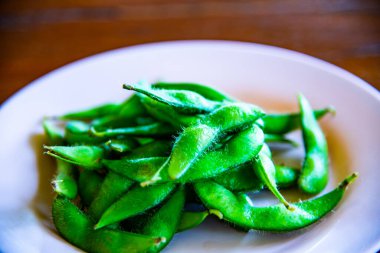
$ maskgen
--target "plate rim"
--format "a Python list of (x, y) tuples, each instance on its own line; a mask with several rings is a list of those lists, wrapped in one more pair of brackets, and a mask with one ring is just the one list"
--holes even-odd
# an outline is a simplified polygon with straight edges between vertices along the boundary
[(49, 78), (55, 74), (88, 62), (106, 57), (111, 57), (121, 52), (127, 51), (146, 50), (146, 48), (169, 48), (175, 46), (192, 46), (203, 47), (212, 46), (213, 49), (217, 48), (241, 49), (248, 50), (261, 50), (263, 54), (297, 61), (310, 66), (317, 68), (335, 75), (348, 81), (353, 85), (363, 90), (380, 103), (380, 91), (363, 79), (343, 68), (329, 62), (313, 56), (293, 50), (288, 49), (276, 46), (258, 43), (233, 40), (170, 40), (166, 41), (145, 43), (122, 47), (101, 52), (70, 62), (50, 71), (35, 79), (13, 93), (0, 104), (0, 112), (19, 96), (45, 79)]

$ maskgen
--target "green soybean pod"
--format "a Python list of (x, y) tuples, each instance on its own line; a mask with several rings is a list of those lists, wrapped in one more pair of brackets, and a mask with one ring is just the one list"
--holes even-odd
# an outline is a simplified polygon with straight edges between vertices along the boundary
[(135, 120), (137, 117), (146, 116), (146, 111), (143, 105), (142, 105), (138, 96), (134, 94), (127, 99), (122, 103), (120, 105), (118, 109), (115, 113), (94, 119), (91, 123), (91, 126), (98, 128), (107, 127), (105, 128), (113, 127), (111, 128), (120, 127), (128, 127), (133, 125)]
[(265, 134), (265, 142), (270, 143), (277, 143), (290, 144), (291, 146), (296, 147), (298, 146), (298, 143), (292, 140), (287, 138), (283, 135), (275, 134)]
[(182, 214), (179, 224), (177, 228), (177, 232), (182, 232), (188, 230), (189, 230), (198, 226), (209, 216), (209, 212), (208, 211), (198, 212), (184, 211)]
[(99, 191), (99, 187), (102, 183), (103, 182), (103, 178), (97, 173), (93, 171), (90, 171), (86, 170), (79, 174), (78, 187), (79, 194), (82, 202), (86, 207), (90, 206), (90, 205), (95, 198)]
[[(301, 124), (301, 119), (300, 121), (301, 115), (298, 113), (286, 113), (282, 114), (268, 114), (263, 117), (264, 125), (264, 132), (267, 134), (278, 134), (280, 135), (285, 134), (294, 130), (300, 128)], [(327, 107), (322, 109), (316, 110), (313, 112), (314, 116), (318, 119), (331, 112), (334, 113), (335, 109), (332, 107)]]
[(88, 210), (88, 214), (95, 220), (97, 220), (101, 217), (105, 210), (111, 206), (115, 202), (120, 198), (130, 189), (134, 182), (126, 178), (112, 172), (108, 172), (97, 193)]
[(61, 160), (57, 159), (57, 173), (55, 177), (52, 181), (52, 185), (55, 192), (59, 195), (64, 196), (70, 199), (72, 199), (76, 198), (78, 192), (78, 188), (77, 183), (75, 179), (76, 178), (76, 174), (74, 169), (71, 164), (68, 163)]
[(105, 228), (100, 230), (94, 230), (92, 221), (77, 207), (67, 199), (62, 197), (57, 197), (53, 202), (52, 211), (53, 221), (60, 235), (72, 244), (87, 252), (100, 253), (118, 252), (125, 253), (157, 252), (166, 239), (162, 237), (155, 237), (131, 233), (118, 230)]
[(160, 121), (168, 123), (177, 128), (187, 127), (199, 123), (203, 116), (202, 114), (189, 115), (181, 114), (172, 107), (166, 104), (161, 103), (146, 96), (141, 96), (141, 101), (150, 115)]
[[(57, 172), (52, 182), (53, 188), (55, 192), (59, 195), (64, 196), (70, 199), (76, 198), (78, 192), (78, 188), (76, 180), (76, 172), (72, 165), (59, 159), (56, 159), (56, 166)], [(63, 132), (52, 120), (44, 119), (43, 124), (44, 131), (47, 136), (50, 145), (61, 145), (64, 141), (63, 136)]]
[(178, 131), (170, 125), (161, 122), (152, 123), (147, 125), (138, 126), (123, 128), (108, 129), (99, 131), (95, 127), (91, 127), (90, 132), (93, 136), (100, 137), (108, 137), (125, 136), (148, 137), (169, 137), (175, 134)]
[(119, 110), (120, 104), (110, 103), (106, 103), (108, 104), (104, 104), (100, 105), (87, 109), (81, 111), (73, 112), (68, 113), (61, 116), (58, 118), (65, 120), (88, 120), (98, 118), (107, 115), (113, 114)]
[(102, 148), (95, 146), (89, 146), (83, 145), (81, 146), (44, 146), (44, 149), (47, 149), (46, 154), (47, 154), (56, 158), (82, 167), (88, 169), (99, 169), (102, 167), (101, 162), (104, 156), (104, 152)]
[(105, 141), (106, 140), (105, 138), (92, 136), (89, 133), (90, 129), (90, 125), (84, 122), (80, 121), (70, 121), (66, 123), (65, 130), (64, 138), (67, 143), (71, 145), (94, 145), (99, 144)]
[(130, 138), (126, 139), (111, 139), (104, 144), (112, 150), (119, 153), (123, 153), (131, 151), (140, 145), (138, 143), (135, 139)]
[[(211, 179), (226, 188), (231, 191), (236, 192), (254, 192), (264, 190), (265, 186), (252, 170), (252, 166), (249, 162), (240, 165), (217, 176)], [(276, 183), (279, 188), (284, 188), (293, 186), (297, 184), (299, 172), (298, 170), (290, 167), (285, 166), (275, 165), (275, 177)]]
[(288, 210), (283, 204), (261, 207), (257, 207), (253, 206), (251, 200), (244, 194), (236, 194), (230, 191), (214, 182), (199, 182), (194, 185), (196, 192), (206, 207), (220, 218), (225, 220), (245, 229), (251, 229), (282, 232), (290, 231), (300, 229), (310, 225), (316, 222), (335, 208), (343, 197), (346, 187), (358, 176), (354, 173), (343, 181), (338, 187), (326, 194), (317, 198), (292, 204), (294, 210)]
[[(195, 162), (191, 169), (175, 182), (187, 183), (208, 178), (214, 177), (230, 169), (248, 161), (255, 157), (262, 148), (264, 139), (263, 131), (258, 126), (254, 125), (239, 132), (226, 142), (222, 148), (216, 150), (208, 151)], [(129, 156), (119, 160), (103, 160), (103, 164), (110, 170), (130, 178), (135, 181), (139, 182), (143, 185), (156, 175), (157, 175), (161, 178), (155, 183), (162, 182), (167, 182), (171, 180), (166, 170), (162, 170), (160, 173), (159, 170), (168, 158), (164, 157), (154, 157), (131, 159)], [(244, 152), (241, 152), (241, 146), (245, 147)]]
[(152, 85), (153, 88), (163, 89), (186, 90), (195, 92), (199, 94), (207, 99), (214, 101), (221, 102), (232, 102), (236, 100), (227, 95), (209, 86), (204, 85), (196, 83), (189, 83), (181, 82), (177, 83), (171, 82), (164, 82), (160, 81), (153, 84)]
[(172, 179), (177, 179), (181, 177), (205, 151), (212, 145), (222, 136), (232, 131), (236, 131), (251, 124), (263, 115), (261, 108), (244, 104), (229, 104), (216, 110), (201, 121), (201, 124), (186, 128), (177, 139), (167, 163), (167, 168), (169, 175)]
[(146, 144), (136, 148), (123, 158), (128, 159), (148, 158), (149, 157), (159, 157), (168, 156), (172, 147), (172, 140), (158, 139), (157, 139), (152, 142)]
[(159, 210), (154, 213), (152, 217), (148, 218), (148, 220), (146, 224), (142, 230), (142, 233), (148, 235), (156, 237), (163, 237), (167, 239), (159, 248), (160, 251), (167, 246), (177, 231), (185, 201), (185, 194), (182, 186), (180, 189), (171, 196), (163, 205)]
[(301, 190), (310, 194), (316, 194), (322, 191), (328, 183), (328, 148), (326, 139), (314, 115), (310, 105), (304, 96), (300, 94), (298, 98), (301, 112), (301, 119), (302, 133), (305, 150), (305, 156), (298, 183)]
[(137, 215), (158, 205), (174, 190), (175, 186), (172, 182), (160, 185), (152, 186), (148, 188), (136, 187), (129, 191), (117, 201), (110, 206), (103, 214), (98, 222), (95, 227), (95, 229), (99, 229), (106, 226)]
[(270, 157), (264, 152), (259, 152), (258, 156), (256, 156), (253, 160), (253, 170), (254, 170), (256, 174), (266, 186), (274, 195), (280, 202), (284, 204), (286, 208), (290, 209), (292, 208), (290, 205), (277, 188), (276, 180), (275, 178), (276, 172), (275, 167)]
[(155, 89), (147, 85), (143, 85), (139, 84), (130, 85), (124, 84), (123, 88), (128, 90), (132, 90), (140, 93), (164, 104), (166, 104), (174, 108), (179, 112), (184, 114), (188, 114), (207, 113), (212, 111), (219, 107), (220, 103), (213, 101), (207, 99), (197, 93), (191, 91), (181, 90), (165, 90)]

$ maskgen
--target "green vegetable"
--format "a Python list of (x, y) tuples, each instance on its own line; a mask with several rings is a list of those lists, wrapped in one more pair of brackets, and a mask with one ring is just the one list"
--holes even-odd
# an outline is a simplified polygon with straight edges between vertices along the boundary
[(311, 194), (316, 194), (322, 191), (328, 183), (328, 151), (327, 142), (323, 133), (319, 125), (307, 100), (301, 95), (298, 96), (301, 113), (301, 122), (305, 151), (305, 157), (299, 179), (299, 186), (302, 191)]

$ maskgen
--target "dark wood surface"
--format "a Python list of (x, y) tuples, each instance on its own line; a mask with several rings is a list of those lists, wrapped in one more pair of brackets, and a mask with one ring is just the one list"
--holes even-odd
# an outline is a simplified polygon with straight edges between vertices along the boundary
[(195, 39), (218, 39), (248, 41), (278, 46), (302, 52), (331, 62), (359, 76), (380, 90), (380, 0), (288, 0), (282, 1), (268, 0), (248, 1), (205, 0), (201, 1), (181, 0), (174, 1), (164, 0), (132, 0), (128, 1), (114, 0), (69, 0), (65, 1), (47, 0), (0, 0), (0, 103), (31, 81), (56, 68), (78, 59), (107, 50), (137, 44), (157, 41)]

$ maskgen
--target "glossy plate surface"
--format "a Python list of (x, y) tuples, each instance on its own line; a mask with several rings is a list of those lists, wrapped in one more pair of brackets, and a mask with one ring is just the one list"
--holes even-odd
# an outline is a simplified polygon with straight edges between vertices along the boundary
[[(305, 55), (284, 49), (249, 43), (214, 41), (182, 41), (151, 44), (120, 49), (104, 53), (78, 61), (58, 69), (33, 82), (5, 102), (0, 109), (0, 158), (1, 164), (0, 187), (0, 252), (77, 252), (76, 248), (68, 244), (57, 235), (51, 222), (50, 205), (53, 194), (50, 182), (55, 167), (48, 157), (42, 155), (43, 142), (41, 120), (45, 115), (56, 115), (104, 102), (121, 101), (131, 94), (121, 88), (121, 84), (135, 82), (143, 79), (151, 81), (157, 80), (198, 82), (214, 86), (242, 100), (255, 103), (270, 111), (294, 111), (298, 110), (296, 96), (300, 91), (309, 99), (313, 107), (334, 106), (337, 112), (335, 117), (329, 116), (322, 120), (322, 126), (328, 138), (332, 169), (330, 183), (327, 190), (332, 188), (349, 173), (357, 170), (361, 176), (349, 189), (343, 201), (333, 214), (311, 228), (290, 234), (272, 234), (256, 232), (243, 233), (238, 232), (210, 218), (198, 228), (177, 235), (165, 252), (292, 252), (374, 252), (380, 248), (380, 183), (380, 97), (379, 92), (357, 77), (333, 65)], [(299, 165), (302, 155), (302, 148), (289, 152), (285, 149), (278, 153), (281, 158)], [(262, 204), (274, 201), (268, 194), (253, 196), (255, 203)], [(283, 192), (292, 200), (298, 200), (289, 192)], [(290, 136), (300, 142), (299, 132)]]

